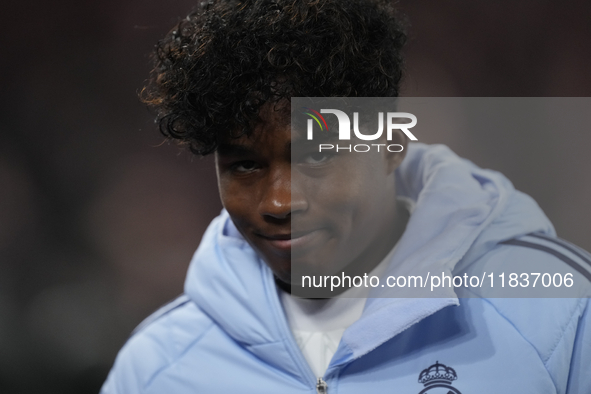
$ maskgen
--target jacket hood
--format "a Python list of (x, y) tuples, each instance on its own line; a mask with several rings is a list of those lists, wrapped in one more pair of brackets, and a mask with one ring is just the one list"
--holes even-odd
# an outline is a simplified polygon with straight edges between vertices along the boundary
[[(535, 202), (528, 196), (515, 190), (510, 181), (498, 172), (479, 168), (467, 160), (460, 158), (445, 146), (413, 143), (408, 146), (407, 156), (396, 172), (397, 195), (413, 200), (415, 206), (404, 233), (399, 241), (386, 275), (424, 275), (428, 273), (447, 274), (466, 268), (500, 242), (533, 232), (555, 235), (552, 225)], [(293, 351), (287, 343), (293, 340), (280, 303), (271, 271), (239, 234), (225, 210), (210, 225), (190, 265), (185, 284), (185, 292), (203, 311), (231, 337), (271, 364), (296, 374), (298, 370), (293, 361)], [(361, 318), (346, 330), (330, 368), (359, 357), (426, 317), (447, 306), (460, 304), (452, 289), (442, 287), (429, 294), (430, 298), (412, 297), (396, 288), (377, 291), (368, 300)]]

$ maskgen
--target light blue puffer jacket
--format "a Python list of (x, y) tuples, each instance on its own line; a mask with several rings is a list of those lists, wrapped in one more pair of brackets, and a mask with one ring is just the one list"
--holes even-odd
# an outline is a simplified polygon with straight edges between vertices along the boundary
[(579, 298), (534, 299), (516, 298), (457, 298), (453, 291), (438, 294), (437, 298), (370, 298), (360, 319), (346, 330), (320, 386), (291, 335), (277, 292), (271, 272), (244, 240), (231, 231), (233, 225), (225, 211), (211, 223), (191, 263), (185, 285), (185, 295), (160, 310), (139, 327), (122, 349), (102, 390), (102, 394), (305, 393), (327, 392), (331, 394), (386, 393), (494, 393), (547, 394), (554, 393), (591, 394), (591, 307), (588, 300), (591, 276), (591, 258), (589, 254), (555, 237), (553, 227), (534, 201), (515, 190), (507, 179), (495, 172), (481, 169), (458, 157), (445, 147), (411, 144), (406, 158), (396, 173), (398, 194), (412, 199), (416, 206), (390, 266), (392, 270), (408, 267), (424, 272), (518, 272), (538, 264), (540, 269), (573, 273)]

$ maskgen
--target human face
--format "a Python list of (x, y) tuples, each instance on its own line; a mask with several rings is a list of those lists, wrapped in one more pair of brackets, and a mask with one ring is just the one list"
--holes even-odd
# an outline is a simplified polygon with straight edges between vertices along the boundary
[[(261, 110), (259, 122), (250, 136), (226, 139), (216, 153), (216, 166), (221, 200), (238, 230), (281, 281), (295, 285), (301, 282), (291, 271), (304, 272), (310, 275), (329, 275), (344, 271), (348, 274), (369, 272), (391, 250), (401, 233), (397, 226), (397, 213), (393, 173), (405, 154), (384, 151), (377, 153), (317, 153), (318, 147), (308, 146), (303, 138), (291, 132), (289, 106), (274, 107), (266, 104)], [(406, 145), (406, 138), (401, 133), (394, 136), (395, 140), (390, 142)]]

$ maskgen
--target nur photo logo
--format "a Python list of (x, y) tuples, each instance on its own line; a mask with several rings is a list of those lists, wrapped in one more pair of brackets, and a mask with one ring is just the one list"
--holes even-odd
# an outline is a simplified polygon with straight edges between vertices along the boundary
[[(405, 112), (377, 112), (374, 116), (378, 119), (377, 131), (370, 133), (361, 132), (359, 112), (353, 112), (353, 122), (346, 112), (339, 109), (329, 108), (324, 108), (319, 111), (309, 107), (302, 107), (304, 111), (302, 113), (308, 116), (306, 135), (308, 140), (314, 140), (314, 127), (321, 132), (335, 132), (329, 129), (328, 124), (323, 114), (327, 114), (336, 116), (338, 127), (338, 141), (350, 141), (352, 138), (352, 130), (354, 138), (364, 141), (375, 141), (382, 138), (385, 130), (387, 141), (392, 141), (394, 130), (400, 130), (412, 141), (418, 140), (414, 134), (409, 130), (417, 124), (417, 119), (415, 115)], [(343, 150), (359, 152), (367, 152), (374, 148), (379, 152), (382, 147), (391, 152), (399, 152), (403, 150), (403, 146), (399, 144), (366, 144), (344, 145), (324, 143), (319, 143), (319, 152), (330, 150), (334, 150), (338, 151)], [(405, 119), (410, 121), (401, 123), (400, 121)]]

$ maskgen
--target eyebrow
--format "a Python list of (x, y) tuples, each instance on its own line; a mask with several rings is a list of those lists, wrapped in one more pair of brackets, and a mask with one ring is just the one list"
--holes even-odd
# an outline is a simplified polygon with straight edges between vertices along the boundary
[(258, 151), (252, 146), (247, 146), (240, 144), (225, 143), (219, 145), (217, 149), (217, 154), (224, 156), (246, 155), (255, 153)]
[(293, 140), (293, 145), (298, 148), (305, 148), (309, 146), (318, 146), (319, 143), (333, 143), (338, 140), (338, 134), (334, 133), (319, 133), (316, 135), (314, 135), (314, 139), (310, 140), (303, 138), (298, 138)]
[[(217, 150), (217, 154), (221, 156), (250, 156), (260, 154), (261, 150), (257, 148), (255, 144), (249, 145), (238, 144), (228, 143), (223, 143), (218, 146)], [(288, 152), (291, 150), (292, 144), (290, 141), (285, 146), (286, 151)]]

